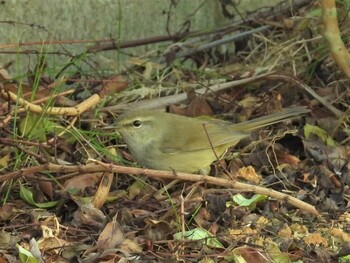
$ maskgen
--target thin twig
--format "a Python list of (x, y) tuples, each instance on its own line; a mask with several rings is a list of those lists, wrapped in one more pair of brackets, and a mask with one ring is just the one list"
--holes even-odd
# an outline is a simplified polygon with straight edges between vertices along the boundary
[(107, 172), (122, 173), (146, 176), (159, 180), (163, 180), (165, 179), (198, 182), (225, 187), (230, 187), (241, 192), (252, 192), (272, 197), (289, 204), (304, 211), (320, 217), (320, 215), (315, 208), (315, 207), (296, 198), (274, 190), (262, 187), (225, 179), (202, 175), (155, 170), (122, 166), (105, 163), (95, 160), (85, 165), (59, 165), (51, 163), (48, 163), (44, 165), (26, 168), (0, 176), (0, 182), (11, 179), (13, 179), (41, 172), (47, 171), (66, 174), (65, 173), (79, 172), (79, 174), (98, 172)]

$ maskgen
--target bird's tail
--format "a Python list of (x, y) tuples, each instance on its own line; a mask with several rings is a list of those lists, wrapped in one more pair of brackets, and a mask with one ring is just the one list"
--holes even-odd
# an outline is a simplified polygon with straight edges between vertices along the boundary
[(231, 126), (231, 130), (234, 131), (242, 131), (247, 132), (264, 127), (270, 125), (281, 122), (284, 120), (303, 115), (311, 111), (309, 110), (304, 107), (289, 107), (291, 108), (287, 108), (280, 112), (278, 112), (268, 115), (251, 120), (240, 123), (235, 124)]

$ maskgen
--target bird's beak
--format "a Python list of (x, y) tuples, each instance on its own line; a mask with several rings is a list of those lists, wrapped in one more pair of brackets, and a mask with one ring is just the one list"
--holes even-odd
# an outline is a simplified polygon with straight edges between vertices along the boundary
[(115, 125), (109, 125), (107, 126), (99, 128), (102, 130), (117, 130), (115, 129), (119, 126)]
[(101, 128), (101, 130), (105, 130), (109, 131), (107, 130), (111, 131), (109, 130), (117, 131), (121, 129), (122, 127), (123, 129), (123, 126), (117, 123), (114, 123), (112, 124)]

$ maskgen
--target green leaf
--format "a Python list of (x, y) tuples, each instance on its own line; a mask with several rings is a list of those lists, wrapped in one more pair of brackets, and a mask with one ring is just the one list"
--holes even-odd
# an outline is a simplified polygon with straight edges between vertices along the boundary
[(225, 254), (227, 254), (224, 258), (226, 261), (234, 263), (247, 263), (247, 262), (242, 255), (241, 257), (241, 252), (239, 248), (237, 248), (227, 253)]
[(328, 146), (336, 146), (336, 144), (326, 131), (316, 126), (310, 125), (311, 124), (306, 124), (304, 127), (304, 132), (305, 138), (310, 139), (311, 135), (314, 135), (318, 137)]
[(33, 194), (30, 190), (25, 187), (20, 183), (20, 197), (25, 201), (30, 204), (39, 208), (44, 208), (42, 209), (49, 208), (53, 207), (57, 205), (58, 205), (59, 201), (54, 201), (42, 203), (36, 203), (34, 200)]
[(309, 10), (311, 11), (306, 12), (305, 16), (306, 18), (313, 17), (320, 17), (322, 16), (322, 12), (321, 8), (315, 8), (313, 9)]
[(16, 246), (18, 250), (19, 254), (20, 261), (23, 263), (40, 263), (39, 260), (34, 257), (31, 252), (25, 249), (21, 246), (18, 243)]
[(47, 116), (41, 116), (33, 114), (29, 114), (19, 123), (19, 129), (22, 135), (31, 139), (35, 139), (41, 142), (46, 141), (46, 135), (49, 134), (57, 135), (64, 132), (63, 138), (69, 143), (73, 143), (77, 140), (69, 131), (65, 131), (65, 128), (59, 124), (53, 121), (49, 120)]
[[(341, 259), (348, 260), (350, 260), (350, 255), (346, 255), (346, 256), (341, 257)], [(349, 261), (344, 261), (347, 262)]]
[(266, 252), (268, 253), (272, 260), (272, 262), (289, 263), (293, 262), (292, 261), (288, 255), (284, 253), (282, 253), (277, 245), (278, 244), (273, 243), (269, 243), (266, 248)]
[(224, 246), (209, 232), (201, 228), (197, 228), (187, 231), (183, 232), (185, 233), (179, 232), (174, 234), (174, 239), (178, 240), (187, 239), (185, 240), (197, 241), (201, 241), (204, 245), (208, 245), (209, 247), (218, 248), (224, 248)]
[(248, 207), (252, 209), (256, 207), (254, 206), (259, 202), (263, 201), (267, 199), (267, 196), (258, 194), (256, 194), (252, 197), (249, 199), (245, 198), (244, 196), (240, 194), (235, 194), (237, 195), (232, 196), (232, 201), (230, 201), (226, 202), (226, 207), (231, 207), (229, 206), (237, 205), (245, 207)]

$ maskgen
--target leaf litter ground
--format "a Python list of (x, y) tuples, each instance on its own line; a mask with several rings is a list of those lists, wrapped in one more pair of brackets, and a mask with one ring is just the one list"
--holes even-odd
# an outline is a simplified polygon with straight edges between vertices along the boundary
[[(349, 251), (349, 201), (348, 126), (346, 117), (339, 119), (306, 90), (302, 83), (312, 88), (346, 116), (349, 98), (348, 83), (329, 55), (326, 43), (321, 36), (320, 16), (315, 15), (315, 5), (299, 11), (299, 18), (285, 18), (285, 23), (292, 19), (291, 28), (277, 27), (236, 42), (236, 50), (223, 53), (218, 49), (196, 52), (191, 56), (160, 63), (155, 57), (131, 58), (125, 65), (125, 70), (118, 76), (92, 76), (83, 71), (77, 71), (73, 77), (58, 84), (47, 72), (48, 68), (39, 63), (34, 76), (28, 77), (28, 85), (23, 85), (23, 99), (45, 107), (34, 115), (31, 107), (19, 103), (20, 97), (10, 100), (9, 91), (18, 94), (20, 85), (3, 71), (2, 78), (0, 159), (2, 204), (0, 208), (1, 245), (0, 262), (14, 262), (19, 259), (34, 262), (144, 262), (346, 262)], [(182, 181), (166, 187), (172, 181), (125, 173), (86, 171), (82, 167), (86, 164), (137, 166), (119, 136), (101, 129), (106, 124), (111, 124), (123, 108), (143, 106), (164, 108), (164, 98), (168, 98), (167, 111), (193, 117), (205, 115), (237, 122), (272, 113), (292, 105), (309, 107), (311, 114), (256, 131), (246, 140), (228, 151), (224, 158), (211, 166), (210, 176), (241, 181), (266, 187), (297, 198), (314, 206), (321, 215), (317, 217), (279, 200), (254, 193), (241, 193), (231, 187), (215, 186), (201, 182)], [(77, 116), (47, 114), (49, 106), (68, 107), (84, 101), (94, 93), (102, 98), (97, 105)], [(49, 163), (76, 166), (70, 173), (59, 169), (34, 169)], [(244, 84), (214, 92), (212, 88), (233, 81), (252, 79)], [(347, 30), (348, 18), (344, 12), (342, 27)], [(55, 87), (49, 92), (41, 87), (65, 86), (66, 91)], [(38, 79), (38, 90), (34, 92), (32, 79)]]

